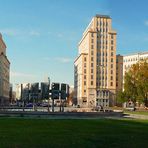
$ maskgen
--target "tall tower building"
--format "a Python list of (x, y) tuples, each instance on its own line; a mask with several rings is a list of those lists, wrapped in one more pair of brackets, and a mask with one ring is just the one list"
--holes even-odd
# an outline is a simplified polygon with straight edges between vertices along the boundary
[(7, 60), (6, 51), (6, 46), (2, 38), (2, 36), (0, 33), (0, 105), (4, 105), (9, 103), (9, 84), (10, 86), (9, 81), (9, 71), (10, 63), (8, 59)]
[(77, 99), (77, 104), (83, 107), (93, 107), (99, 105), (105, 106), (109, 106), (109, 104), (113, 105), (115, 92), (116, 92), (116, 33), (117, 32), (112, 29), (112, 20), (110, 16), (104, 15), (95, 15), (97, 16), (93, 17), (90, 23), (84, 32), (81, 40), (80, 41), (78, 45), (78, 50), (79, 54), (74, 63), (74, 75), (75, 83), (74, 81), (75, 96)]

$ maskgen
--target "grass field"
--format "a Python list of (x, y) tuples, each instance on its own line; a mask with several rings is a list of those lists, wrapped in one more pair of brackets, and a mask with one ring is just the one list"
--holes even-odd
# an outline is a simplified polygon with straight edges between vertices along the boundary
[(134, 114), (143, 115), (148, 115), (148, 111), (124, 111), (124, 113)]
[(71, 147), (78, 148), (105, 148), (116, 147), (120, 148), (120, 147), (124, 148), (128, 147), (132, 148), (145, 147), (148, 143), (147, 137), (148, 135), (148, 120), (134, 120), (124, 119), (120, 120), (110, 119), (103, 119), (81, 120), (58, 120), (38, 119), (8, 118), (0, 118), (0, 148), (44, 148), (48, 148), (56, 147), (54, 148), (62, 147), (67, 148), (65, 147), (73, 148)]

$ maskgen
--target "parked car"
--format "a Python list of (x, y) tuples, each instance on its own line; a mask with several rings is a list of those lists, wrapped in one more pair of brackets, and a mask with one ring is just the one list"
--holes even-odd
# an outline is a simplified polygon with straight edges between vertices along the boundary
[[(42, 107), (48, 107), (48, 103), (43, 103), (39, 105)], [(50, 103), (49, 106), (50, 107), (51, 107)]]
[(33, 103), (29, 103), (25, 106), (28, 107), (33, 107)]

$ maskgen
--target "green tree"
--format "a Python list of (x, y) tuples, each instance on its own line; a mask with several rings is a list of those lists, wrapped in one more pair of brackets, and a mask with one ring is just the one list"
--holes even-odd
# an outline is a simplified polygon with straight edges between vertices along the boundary
[(128, 99), (125, 93), (126, 92), (120, 91), (118, 91), (116, 96), (117, 104), (123, 103), (127, 101), (128, 101)]
[(148, 59), (144, 59), (146, 60), (142, 60), (132, 66), (128, 71), (129, 72), (126, 72), (124, 79), (125, 80), (124, 87), (124, 91), (129, 100), (133, 101), (135, 104), (137, 100), (139, 103), (144, 102), (147, 107), (148, 103), (148, 73)]

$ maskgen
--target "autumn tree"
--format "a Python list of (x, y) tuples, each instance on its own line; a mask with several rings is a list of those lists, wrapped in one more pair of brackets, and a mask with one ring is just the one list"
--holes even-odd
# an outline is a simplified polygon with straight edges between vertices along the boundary
[(144, 59), (146, 60), (142, 60), (137, 63), (132, 65), (132, 66), (126, 73), (124, 79), (125, 83), (124, 84), (124, 92), (126, 95), (126, 97), (135, 103), (136, 103), (137, 100), (140, 103), (144, 102), (147, 107), (148, 103), (148, 59)]

